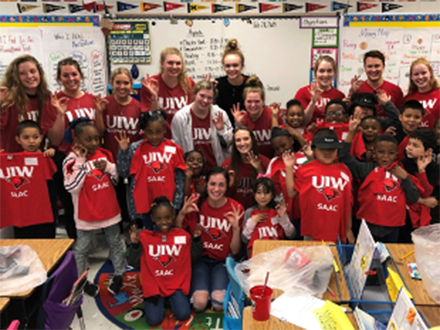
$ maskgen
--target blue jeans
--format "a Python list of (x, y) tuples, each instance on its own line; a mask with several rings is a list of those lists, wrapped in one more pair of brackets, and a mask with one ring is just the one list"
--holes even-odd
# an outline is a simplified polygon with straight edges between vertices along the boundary
[(191, 291), (193, 295), (195, 291), (206, 291), (209, 293), (209, 297), (211, 297), (213, 291), (226, 291), (229, 280), (228, 274), (225, 265), (224, 261), (220, 261), (212, 259), (204, 255), (197, 263), (193, 265), (191, 285)]
[[(125, 272), (125, 254), (124, 245), (119, 235), (120, 231), (119, 224), (115, 224), (106, 228), (103, 228), (107, 243), (109, 246), (111, 259), (114, 269), (114, 276), (123, 276)], [(77, 237), (73, 251), (75, 255), (77, 266), (79, 276), (83, 273), (86, 268), (87, 258), (90, 248), (93, 230), (88, 230), (88, 231), (77, 229)]]
[[(144, 310), (146, 315), (146, 319), (147, 323), (151, 326), (155, 326), (159, 324), (163, 321), (164, 315), (164, 307), (165, 297), (157, 297), (157, 300), (155, 299), (148, 298), (144, 300)], [(167, 297), (170, 303), (172, 312), (173, 312), (175, 318), (180, 321), (190, 318), (191, 310), (188, 296), (184, 295), (180, 290), (176, 290), (171, 296)]]

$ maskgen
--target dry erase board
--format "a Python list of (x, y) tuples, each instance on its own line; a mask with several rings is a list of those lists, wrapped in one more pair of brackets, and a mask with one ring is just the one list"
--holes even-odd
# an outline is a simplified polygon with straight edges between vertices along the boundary
[[(151, 75), (159, 73), (159, 58), (161, 50), (170, 46), (179, 48), (183, 53), (189, 76), (196, 81), (201, 80), (205, 74), (211, 73), (214, 78), (225, 75), (221, 63), (224, 46), (228, 39), (237, 38), (245, 57), (245, 74), (254, 74), (260, 77), (265, 87), (266, 93), (266, 103), (277, 102), (282, 102), (283, 104), (294, 96), (297, 90), (309, 82), (310, 60), (310, 55), (312, 39), (312, 29), (299, 29), (299, 19), (291, 18), (267, 19), (256, 19), (244, 20), (231, 18), (226, 21), (222, 19), (192, 19), (192, 26), (187, 25), (184, 19), (174, 20), (174, 25), (170, 19), (159, 19), (141, 20), (149, 23), (151, 46), (152, 62), (148, 65), (138, 65), (142, 77), (147, 73)], [(131, 65), (112, 65), (112, 70), (120, 66), (124, 66), (130, 69)]]

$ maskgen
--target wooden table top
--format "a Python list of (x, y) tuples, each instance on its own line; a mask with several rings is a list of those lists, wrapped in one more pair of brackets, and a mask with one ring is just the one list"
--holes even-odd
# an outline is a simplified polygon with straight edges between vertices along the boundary
[[(344, 275), (336, 246), (330, 246), (332, 253), (338, 265), (339, 269), (339, 273), (332, 272), (329, 283), (329, 287), (337, 296), (332, 296), (327, 290), (322, 297), (323, 300), (329, 300), (335, 303), (348, 302), (350, 298), (346, 280)], [(302, 247), (309, 246), (322, 246), (321, 242), (314, 241), (274, 240), (255, 240), (253, 247), (253, 255), (255, 255), (275, 249), (279, 247), (288, 246)], [(282, 290), (274, 289), (273, 297), (274, 299), (281, 295), (284, 292)], [(326, 242), (326, 244), (334, 244), (330, 242)], [(340, 293), (340, 298), (338, 293), (338, 292)], [(339, 291), (338, 288), (338, 283), (339, 285)]]
[(440, 307), (428, 306), (421, 306), (417, 305), (416, 307), (419, 312), (421, 312), (428, 323), (430, 328), (438, 326), (440, 326)]
[[(243, 315), (243, 330), (275, 330), (273, 329), (280, 330), (300, 330), (304, 329), (300, 327), (288, 322), (283, 322), (278, 318), (274, 316), (270, 316), (269, 320), (262, 322), (254, 320), (252, 316), (252, 306), (248, 306), (244, 308)], [(357, 330), (359, 329), (356, 321), (352, 313), (348, 313), (347, 316), (354, 327)]]
[[(31, 247), (38, 255), (46, 271), (50, 273), (54, 267), (62, 258), (71, 246), (73, 245), (74, 241), (73, 239), (2, 239), (0, 242), (0, 247), (18, 245), (27, 245)], [(26, 298), (30, 296), (34, 289), (31, 289), (26, 291), (12, 295), (8, 295), (9, 298), (16, 299), (21, 299)]]
[(416, 262), (415, 253), (402, 260), (401, 257), (414, 250), (414, 244), (390, 244), (385, 244), (393, 258), (401, 274), (404, 281), (408, 287), (410, 292), (413, 297), (415, 305), (417, 305), (417, 309), (421, 305), (431, 306), (436, 307), (434, 306), (440, 307), (429, 296), (426, 290), (422, 281), (417, 279), (412, 279), (407, 266), (407, 262)]
[(10, 299), (7, 297), (0, 297), (0, 313), (3, 312), (3, 311), (7, 306), (10, 302)]

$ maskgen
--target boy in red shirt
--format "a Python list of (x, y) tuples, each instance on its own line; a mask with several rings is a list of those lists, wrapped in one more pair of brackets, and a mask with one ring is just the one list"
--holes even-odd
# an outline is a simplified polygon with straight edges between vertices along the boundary
[[(14, 225), (14, 238), (55, 238), (56, 200), (52, 179), (57, 170), (55, 164), (49, 157), (54, 155), (54, 149), (49, 149), (44, 154), (39, 150), (43, 138), (42, 131), (38, 123), (32, 120), (26, 120), (18, 124), (15, 140), (25, 151), (17, 153), (1, 153), (0, 170), (1, 220), (0, 228)], [(29, 213), (29, 208), (34, 211)]]
[(351, 216), (352, 196), (351, 192), (352, 178), (350, 171), (343, 163), (334, 163), (341, 145), (335, 132), (329, 129), (322, 129), (314, 134), (312, 146), (316, 160), (305, 163), (294, 173), (293, 168), (296, 159), (291, 152), (284, 152), (283, 157), (286, 170), (286, 184), (289, 197), (294, 197), (299, 194), (300, 198), (301, 220), (301, 233), (305, 240), (323, 240), (336, 242), (339, 237), (342, 242), (348, 241), (351, 245), (355, 241), (351, 228)]

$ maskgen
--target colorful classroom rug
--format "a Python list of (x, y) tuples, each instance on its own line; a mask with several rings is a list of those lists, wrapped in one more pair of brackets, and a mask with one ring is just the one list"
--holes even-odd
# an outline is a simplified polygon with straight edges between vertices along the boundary
[(151, 327), (146, 323), (141, 285), (138, 271), (131, 269), (128, 265), (123, 285), (119, 294), (114, 296), (107, 290), (110, 280), (113, 275), (113, 268), (111, 262), (107, 260), (96, 275), (94, 282), (99, 285), (100, 289), (99, 295), (95, 299), (98, 307), (103, 315), (110, 321), (122, 329), (129, 329), (138, 330), (142, 329), (185, 330), (219, 330), (223, 329), (223, 313), (208, 310), (204, 313), (197, 314), (193, 312), (191, 316), (187, 321), (181, 322), (174, 319), (170, 310), (167, 311), (163, 323), (156, 327)]

